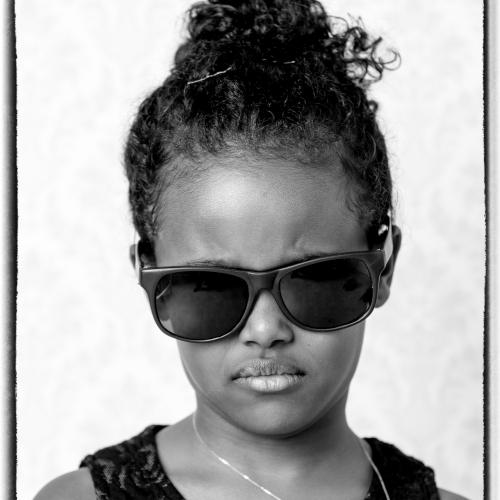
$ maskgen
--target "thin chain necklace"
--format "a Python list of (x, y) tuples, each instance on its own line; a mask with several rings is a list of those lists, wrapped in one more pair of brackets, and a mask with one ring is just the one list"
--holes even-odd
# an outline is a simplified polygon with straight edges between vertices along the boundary
[[(276, 500), (283, 500), (246, 474), (242, 472), (228, 461), (216, 453), (206, 442), (201, 436), (197, 427), (195, 416), (193, 413), (192, 418), (192, 422), (194, 431), (197, 438), (200, 442), (217, 460), (237, 474), (245, 480), (261, 490), (262, 492)], [(390, 498), (384, 482), (380, 473), (369, 454), (362, 444), (361, 439), (359, 439), (358, 442), (365, 456), (373, 469), (379, 480), (385, 495), (386, 500), (390, 500)]]

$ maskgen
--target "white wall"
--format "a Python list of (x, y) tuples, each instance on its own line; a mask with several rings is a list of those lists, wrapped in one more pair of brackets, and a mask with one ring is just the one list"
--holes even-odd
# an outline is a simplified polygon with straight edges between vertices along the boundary
[[(171, 423), (191, 411), (195, 400), (178, 362), (175, 343), (155, 329), (143, 292), (136, 283), (127, 253), (133, 236), (126, 199), (127, 186), (121, 167), (122, 144), (137, 105), (167, 74), (182, 25), (182, 13), (191, 2), (184, 0), (17, 0), (19, 196), (18, 390), (18, 498), (29, 499), (50, 478), (77, 467), (84, 454), (134, 435), (151, 423)], [(482, 3), (478, 0), (325, 0), (330, 13), (362, 15), (367, 28), (382, 35), (402, 53), (403, 65), (374, 88), (391, 154), (396, 185), (398, 219), (405, 237), (390, 302), (370, 318), (360, 367), (352, 387), (349, 418), (356, 431), (365, 436), (373, 435), (391, 442), (435, 468), (439, 485), (478, 500), (482, 495), (482, 364), (484, 235), (482, 131)]]

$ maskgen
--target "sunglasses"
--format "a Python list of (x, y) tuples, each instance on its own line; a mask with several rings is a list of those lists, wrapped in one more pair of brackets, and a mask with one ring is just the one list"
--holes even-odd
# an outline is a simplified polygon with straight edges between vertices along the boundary
[(144, 267), (142, 259), (140, 242), (135, 245), (135, 262), (139, 283), (147, 293), (153, 316), (160, 330), (166, 334), (180, 340), (192, 342), (209, 342), (231, 335), (243, 327), (261, 290), (269, 290), (284, 315), (291, 323), (309, 331), (322, 332), (339, 330), (356, 324), (367, 318), (373, 310), (376, 303), (380, 277), (392, 253), (392, 232), (389, 217), (388, 223), (381, 226), (379, 233), (379, 243), (374, 250), (335, 254), (316, 258), (266, 271), (252, 271), (235, 268), (210, 266)]

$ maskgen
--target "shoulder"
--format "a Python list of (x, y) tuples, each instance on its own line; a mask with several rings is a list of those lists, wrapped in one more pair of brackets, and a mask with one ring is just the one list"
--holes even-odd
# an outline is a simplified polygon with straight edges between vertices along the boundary
[(56, 478), (43, 487), (35, 497), (34, 500), (95, 500), (96, 497), (93, 482), (89, 470), (84, 468), (62, 475)]
[(367, 438), (366, 440), (370, 445), (373, 457), (378, 466), (393, 473), (404, 474), (416, 474), (433, 475), (433, 470), (421, 461), (414, 457), (405, 453), (392, 444), (380, 440), (376, 438)]
[(157, 433), (166, 426), (159, 425), (150, 425), (137, 435), (120, 442), (95, 451), (93, 454), (88, 455), (81, 461), (80, 467), (88, 467), (93, 477), (93, 470), (106, 470), (106, 476), (109, 476), (113, 470), (142, 465), (143, 460), (151, 458), (156, 452), (156, 445), (155, 438)]
[(155, 435), (166, 426), (160, 425), (150, 425), (137, 435), (131, 438), (114, 445), (103, 448), (90, 455), (88, 455), (81, 461), (79, 469), (58, 477), (46, 485), (37, 495), (34, 500), (95, 500), (97, 493), (107, 498), (111, 495), (110, 491), (119, 486), (124, 492), (129, 487), (149, 486), (151, 481), (156, 482), (160, 486), (168, 480), (162, 476), (161, 465), (156, 457)]
[(385, 481), (386, 485), (396, 498), (404, 498), (408, 500), (415, 500), (418, 498), (428, 498), (434, 500), (439, 500), (439, 494), (433, 469), (421, 461), (411, 456), (406, 454), (394, 445), (381, 441), (375, 438), (368, 438), (367, 440), (371, 447), (373, 461), (376, 465)]
[(418, 490), (426, 494), (426, 498), (445, 500), (468, 500), (465, 497), (437, 487), (434, 470), (423, 462), (411, 456), (406, 454), (394, 445), (381, 441), (375, 438), (368, 438), (367, 440), (371, 446), (373, 459), (382, 472), (382, 477), (385, 473), (393, 482), (392, 486), (396, 492), (399, 488), (401, 498), (422, 498), (419, 496), (411, 496), (410, 492), (414, 492)]
[(440, 488), (438, 490), (439, 492), (440, 500), (467, 500), (466, 498), (462, 496)]

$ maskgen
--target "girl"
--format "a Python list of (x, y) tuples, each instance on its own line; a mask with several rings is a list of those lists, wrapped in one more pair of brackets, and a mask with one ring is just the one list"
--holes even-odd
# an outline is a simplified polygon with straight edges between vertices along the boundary
[(133, 438), (84, 458), (79, 469), (51, 482), (35, 497), (39, 500), (100, 498), (211, 499), (456, 499), (461, 497), (437, 488), (432, 469), (376, 438), (361, 439), (349, 428), (344, 411), (363, 341), (365, 319), (387, 301), (401, 240), (400, 229), (392, 222), (392, 188), (385, 143), (376, 122), (377, 103), (367, 98), (366, 90), (397, 57), (382, 58), (376, 53), (380, 39), (372, 40), (362, 28), (328, 18), (317, 0), (270, 0), (212, 0), (194, 5), (189, 12), (189, 39), (179, 47), (171, 75), (141, 105), (127, 141), (125, 160), (132, 214), (139, 239), (130, 252), (140, 284), (145, 289), (158, 329), (177, 340), (184, 368), (196, 394), (196, 413), (171, 426), (150, 426)]

